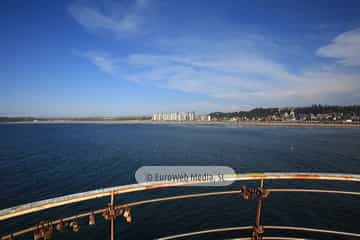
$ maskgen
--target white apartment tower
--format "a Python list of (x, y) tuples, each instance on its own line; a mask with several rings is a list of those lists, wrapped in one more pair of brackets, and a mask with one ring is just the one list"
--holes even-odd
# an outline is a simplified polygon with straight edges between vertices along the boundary
[(153, 114), (152, 120), (155, 121), (194, 121), (195, 119), (195, 112), (163, 112), (161, 113), (157, 113)]

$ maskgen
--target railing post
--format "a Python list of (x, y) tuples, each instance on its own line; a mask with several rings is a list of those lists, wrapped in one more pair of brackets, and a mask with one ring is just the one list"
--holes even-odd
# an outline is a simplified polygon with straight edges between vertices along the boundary
[[(115, 240), (115, 227), (114, 223), (115, 219), (115, 216), (111, 218), (111, 228), (110, 230), (111, 234), (110, 232), (111, 236), (111, 240)], [(114, 192), (112, 192), (110, 196), (110, 206), (113, 210), (114, 208)]]
[(263, 195), (264, 183), (264, 179), (261, 179), (260, 183), (260, 187), (259, 189), (261, 193), (259, 194), (258, 198), (258, 202), (256, 212), (256, 218), (255, 225), (253, 229), (252, 238), (252, 240), (262, 240), (262, 238), (264, 231), (262, 226), (261, 225), (261, 213), (263, 202)]

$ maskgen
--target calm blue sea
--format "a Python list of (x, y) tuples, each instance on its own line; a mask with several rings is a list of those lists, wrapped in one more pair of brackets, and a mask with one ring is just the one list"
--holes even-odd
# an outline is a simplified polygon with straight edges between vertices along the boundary
[[(360, 129), (345, 129), (231, 126), (187, 125), (103, 124), (1, 124), (0, 129), (0, 209), (29, 202), (78, 192), (119, 185), (135, 183), (135, 171), (140, 167), (146, 165), (220, 165), (233, 167), (238, 173), (252, 172), (291, 171), (349, 173), (360, 174)], [(157, 237), (208, 228), (253, 225), (255, 218), (255, 202), (242, 200), (240, 196), (222, 196), (160, 203), (139, 207), (132, 210), (134, 220), (130, 225), (121, 219), (116, 221), (117, 239), (153, 239)], [(288, 225), (327, 228), (346, 231), (360, 232), (360, 199), (347, 196), (336, 196), (323, 194), (275, 193), (264, 201), (263, 223), (270, 225)], [(70, 205), (0, 223), (0, 231), (1, 235), (25, 226), (29, 226), (45, 219), (53, 219), (74, 214), (80, 211), (106, 207), (106, 200), (97, 200), (90, 203)], [(117, 203), (153, 197), (213, 190), (235, 189), (245, 184), (255, 186), (254, 182), (235, 184), (225, 188), (186, 187), (124, 195), (117, 198)], [(79, 233), (57, 233), (53, 239), (108, 239), (108, 224), (99, 217), (96, 226), (89, 227), (84, 220)], [(267, 187), (324, 187), (343, 188), (350, 191), (360, 191), (360, 184), (340, 183), (282, 181), (280, 182), (265, 182)], [(242, 236), (237, 233), (228, 233), (200, 239), (219, 239), (226, 237)], [(339, 239), (324, 235), (322, 239)]]

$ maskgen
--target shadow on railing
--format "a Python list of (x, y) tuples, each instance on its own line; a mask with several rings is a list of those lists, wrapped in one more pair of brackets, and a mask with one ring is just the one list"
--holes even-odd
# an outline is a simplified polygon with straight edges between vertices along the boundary
[(265, 180), (275, 180), (284, 179), (340, 181), (360, 182), (360, 175), (346, 174), (318, 173), (253, 173), (249, 174), (243, 174), (225, 175), (223, 180), (228, 181), (234, 181), (257, 180), (260, 182), (259, 187), (255, 188), (242, 187), (238, 190), (223, 191), (177, 195), (168, 197), (156, 198), (116, 205), (114, 200), (116, 195), (153, 189), (199, 184), (201, 183), (195, 181), (179, 182), (154, 182), (121, 186), (97, 190), (54, 198), (22, 205), (2, 210), (0, 210), (0, 220), (4, 220), (48, 209), (73, 203), (81, 202), (97, 198), (110, 197), (108, 207), (83, 213), (60, 219), (40, 222), (38, 225), (27, 228), (2, 236), (0, 240), (11, 239), (28, 234), (33, 234), (35, 240), (43, 240), (50, 239), (55, 231), (63, 232), (66, 229), (70, 229), (75, 232), (79, 231), (80, 227), (79, 219), (87, 217), (89, 220), (89, 225), (95, 225), (96, 215), (101, 215), (110, 222), (110, 239), (115, 240), (115, 226), (114, 222), (116, 218), (123, 217), (129, 224), (132, 220), (131, 208), (152, 203), (184, 199), (239, 194), (246, 200), (250, 200), (257, 201), (256, 216), (254, 225), (238, 227), (211, 229), (158, 238), (162, 240), (176, 239), (220, 232), (241, 231), (250, 231), (250, 237), (237, 239), (245, 239), (257, 240), (266, 239), (301, 239), (290, 237), (275, 237), (265, 236), (265, 230), (282, 230), (313, 233), (322, 233), (336, 236), (353, 237), (360, 238), (360, 233), (356, 233), (304, 227), (286, 226), (270, 226), (261, 224), (261, 213), (263, 200), (273, 193), (284, 192), (296, 192), (313, 193), (336, 194), (360, 196), (360, 192), (343, 191), (328, 189), (302, 189), (284, 188), (268, 189), (264, 187)]

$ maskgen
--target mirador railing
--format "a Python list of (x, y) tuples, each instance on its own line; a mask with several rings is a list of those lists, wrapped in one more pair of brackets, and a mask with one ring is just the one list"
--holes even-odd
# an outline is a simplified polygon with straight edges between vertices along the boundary
[[(156, 198), (115, 205), (115, 196), (127, 193), (143, 191), (153, 189), (168, 188), (178, 186), (192, 185), (201, 183), (195, 181), (179, 182), (153, 182), (121, 186), (96, 190), (59, 197), (26, 204), (6, 209), (0, 210), (0, 226), (2, 221), (8, 219), (52, 208), (99, 198), (110, 197), (109, 205), (103, 208), (91, 211), (79, 213), (75, 215), (64, 218), (40, 222), (39, 224), (9, 233), (0, 233), (2, 235), (1, 240), (8, 239), (15, 239), (20, 236), (32, 234), (35, 240), (41, 240), (50, 239), (55, 231), (61, 232), (67, 229), (77, 232), (80, 228), (79, 218), (89, 218), (89, 225), (94, 225), (97, 217), (101, 216), (110, 222), (110, 239), (115, 240), (115, 219), (122, 217), (130, 224), (132, 220), (131, 209), (139, 206), (153, 203), (204, 197), (214, 197), (222, 195), (230, 195), (237, 194), (242, 196), (246, 200), (257, 201), (256, 216), (254, 223), (247, 226), (218, 228), (216, 229), (201, 229), (197, 232), (183, 233), (171, 236), (157, 238), (164, 240), (177, 239), (221, 232), (240, 231), (249, 231), (250, 235), (245, 238), (237, 238), (254, 240), (267, 239), (300, 239), (285, 236), (281, 237), (273, 237), (265, 235), (267, 230), (282, 230), (312, 233), (322, 233), (337, 236), (360, 238), (360, 233), (345, 232), (340, 230), (317, 229), (308, 227), (286, 226), (276, 226), (262, 225), (261, 220), (261, 213), (263, 200), (275, 193), (284, 192), (301, 192), (308, 193), (349, 195), (360, 197), (360, 192), (335, 190), (331, 189), (289, 188), (266, 188), (264, 184), (265, 180), (279, 180), (283, 179), (292, 180), (312, 180), (341, 181), (360, 182), (360, 175), (348, 174), (318, 173), (251, 173), (247, 174), (233, 174), (224, 176), (224, 181), (242, 181), (255, 180), (259, 181), (259, 186), (255, 188), (251, 188), (244, 186), (237, 190), (221, 191), (187, 194)], [(360, 216), (353, 216), (356, 219)]]

